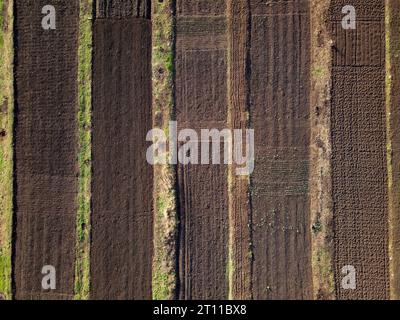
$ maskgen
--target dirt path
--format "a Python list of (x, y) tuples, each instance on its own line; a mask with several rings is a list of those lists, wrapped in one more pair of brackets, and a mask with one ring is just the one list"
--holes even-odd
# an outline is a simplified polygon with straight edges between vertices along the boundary
[[(228, 265), (228, 221), (227, 166), (221, 165), (182, 165), (178, 167), (179, 227), (179, 286), (178, 299), (226, 299), (228, 295), (227, 269)], [(177, 4), (176, 83), (176, 118), (180, 127), (196, 129), (205, 128), (227, 128), (227, 67), (225, 1), (195, 1), (179, 0)]]
[[(389, 297), (388, 223), (388, 206), (386, 147), (385, 83), (384, 0), (353, 1), (357, 14), (356, 30), (344, 30), (341, 25), (342, 14), (341, 9), (347, 2), (339, 0), (334, 0), (331, 4), (330, 18), (332, 23), (333, 51), (332, 94), (332, 172), (334, 211), (334, 256), (337, 298), (342, 299), (385, 299)], [(356, 270), (357, 282), (357, 290), (344, 290), (341, 284), (342, 268), (348, 265), (354, 266)]]
[(335, 291), (333, 267), (333, 232), (332, 228), (333, 212), (331, 161), (332, 157), (331, 130), (331, 103), (330, 99), (331, 87), (331, 69), (332, 61), (331, 54), (332, 50), (331, 31), (331, 25), (327, 18), (330, 4), (330, 0), (311, 0), (310, 5), (311, 54), (310, 97), (310, 120), (311, 124), (310, 141), (310, 165), (309, 178), (310, 212), (312, 235), (312, 270), (314, 299), (323, 300), (335, 300)]
[(304, 299), (311, 298), (312, 290), (308, 180), (310, 132), (309, 114), (310, 44), (308, 1), (273, 2), (269, 7), (255, 0), (251, 2), (251, 47), (250, 51), (251, 65), (251, 101), (250, 114), (251, 124), (255, 131), (255, 146), (256, 156), (254, 173), (251, 178), (251, 188), (253, 263), (252, 269), (253, 299)]
[(153, 212), (152, 208), (153, 168), (146, 162), (146, 134), (151, 128), (152, 120), (151, 105), (151, 24), (149, 20), (129, 18), (115, 20), (111, 19), (96, 19), (94, 26), (93, 97), (93, 175), (92, 188), (93, 198), (91, 264), (91, 278), (92, 286), (91, 299), (151, 299), (152, 239), (152, 230)]
[[(15, 146), (15, 221), (16, 225), (15, 236), (14, 286), (16, 299), (63, 298), (72, 298), (74, 286), (75, 227), (77, 170), (75, 161), (76, 155), (77, 65), (78, 6), (78, 1), (59, 1), (55, 4), (56, 12), (62, 13), (57, 16), (57, 30), (42, 30), (40, 13), (43, 6), (47, 5), (49, 1), (15, 0), (16, 26), (16, 42), (17, 52), (15, 69), (16, 85)], [(56, 290), (49, 292), (42, 291), (42, 268), (45, 264), (55, 266), (57, 285)]]
[[(246, 130), (249, 126), (249, 79), (250, 67), (248, 64), (250, 49), (250, 31), (249, 27), (250, 19), (250, 8), (247, 0), (227, 0), (228, 32), (228, 105), (229, 128)], [(230, 236), (229, 240), (230, 252), (230, 262), (231, 266), (229, 271), (230, 289), (230, 298), (237, 299), (251, 299), (251, 268), (252, 256), (251, 252), (252, 248), (251, 239), (251, 217), (249, 197), (249, 187), (250, 181), (249, 176), (237, 176), (235, 170), (239, 167), (233, 164), (230, 168), (229, 187), (229, 226)], [(246, 150), (244, 145), (242, 150)]]

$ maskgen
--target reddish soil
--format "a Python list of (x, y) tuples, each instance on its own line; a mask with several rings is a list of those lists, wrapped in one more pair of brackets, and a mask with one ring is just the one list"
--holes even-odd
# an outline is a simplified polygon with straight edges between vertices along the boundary
[[(355, 30), (344, 30), (341, 25), (341, 9), (348, 1), (334, 0), (331, 5), (330, 14), (333, 41), (332, 100), (332, 171), (334, 214), (334, 266), (337, 297), (341, 299), (385, 299), (389, 297), (388, 221), (388, 207), (386, 140), (385, 91), (385, 53), (384, 0), (353, 1), (357, 14), (357, 25)], [(341, 281), (344, 276), (341, 271), (346, 264), (356, 267), (357, 285), (356, 290), (344, 290), (341, 285)]]
[[(178, 299), (228, 299), (227, 269), (228, 265), (228, 206), (227, 165), (193, 165), (185, 166), (179, 165), (178, 169), (179, 227), (179, 281)], [(177, 5), (176, 82), (176, 117), (180, 127), (196, 129), (205, 128), (227, 128), (227, 65), (225, 7), (225, 1), (195, 1), (179, 0)]]
[(310, 219), (308, 176), (310, 136), (309, 104), (310, 54), (310, 38), (308, 1), (273, 2), (267, 7), (263, 2), (252, 0), (250, 4), (251, 16), (251, 44), (250, 53), (251, 65), (250, 88), (250, 114), (251, 124), (255, 131), (255, 169), (251, 179), (252, 235), (252, 253), (253, 257), (252, 276), (253, 299), (308, 299), (312, 297)]
[(152, 256), (153, 248), (152, 236), (153, 168), (146, 162), (146, 135), (152, 125), (151, 98), (151, 24), (148, 20), (132, 18), (114, 20), (110, 19), (97, 19), (94, 24), (93, 98), (93, 130), (92, 235), (91, 258), (91, 281), (92, 285), (91, 298), (96, 299), (151, 299)]
[[(43, 30), (41, 26), (41, 8), (49, 3), (44, 0), (15, 0), (16, 28), (16, 62), (15, 66), (16, 88), (15, 142), (15, 231), (13, 283), (15, 299), (68, 299), (73, 297), (74, 281), (75, 233), (77, 176), (76, 154), (77, 68), (77, 50), (79, 9), (78, 1), (57, 1), (54, 5), (57, 13), (57, 30)], [(45, 292), (41, 288), (42, 276), (41, 272), (44, 265), (53, 265), (56, 269), (56, 290)]]

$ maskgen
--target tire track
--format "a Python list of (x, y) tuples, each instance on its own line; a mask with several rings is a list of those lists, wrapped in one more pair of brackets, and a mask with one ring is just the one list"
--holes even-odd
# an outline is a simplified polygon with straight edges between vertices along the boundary
[(250, 2), (251, 16), (251, 74), (250, 93), (251, 97), (250, 114), (251, 124), (255, 131), (255, 148), (256, 152), (255, 169), (251, 179), (252, 232), (253, 254), (252, 279), (254, 299), (309, 299), (312, 295), (310, 217), (308, 177), (310, 138), (309, 103), (310, 56), (309, 52), (310, 42), (308, 1), (273, 1), (268, 6), (255, 0)]
[[(228, 218), (227, 167), (223, 165), (178, 165), (179, 227), (179, 287), (178, 298), (183, 299), (228, 299)], [(225, 1), (198, 1), (178, 0), (177, 5), (176, 85), (176, 117), (180, 128), (205, 129), (227, 127), (227, 69)]]

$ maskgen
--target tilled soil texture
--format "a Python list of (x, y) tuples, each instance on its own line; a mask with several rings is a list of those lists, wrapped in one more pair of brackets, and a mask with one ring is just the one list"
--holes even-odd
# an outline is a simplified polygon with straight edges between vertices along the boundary
[(149, 19), (151, 15), (151, 0), (96, 0), (96, 18), (106, 18), (110, 17), (114, 18), (129, 17), (140, 17)]
[[(385, 51), (384, 0), (352, 1), (357, 13), (356, 29), (345, 30), (342, 26), (342, 7), (349, 3), (343, 0), (335, 0), (331, 2), (330, 15), (333, 41), (332, 100), (332, 174), (334, 209), (334, 267), (337, 296), (340, 299), (389, 299), (388, 221), (388, 201), (387, 178), (385, 96)], [(341, 271), (346, 266), (353, 266), (356, 270), (356, 290), (346, 290), (342, 285), (342, 279), (346, 274)]]
[(91, 299), (151, 299), (152, 256), (153, 248), (152, 236), (153, 168), (146, 162), (146, 135), (152, 125), (151, 98), (151, 24), (148, 20), (132, 18), (114, 20), (110, 19), (97, 19), (94, 24), (93, 98), (93, 137), (92, 228), (91, 265)]
[[(77, 73), (77, 48), (79, 8), (78, 1), (52, 1), (56, 11), (56, 30), (43, 30), (41, 23), (42, 18), (41, 9), (49, 2), (42, 0), (15, 0), (15, 36), (17, 52), (15, 68), (16, 88), (15, 143), (15, 228), (14, 281), (15, 298), (20, 299), (68, 299), (73, 297), (74, 275), (76, 198), (77, 182), (76, 149)], [(56, 290), (42, 291), (42, 269), (46, 264), (56, 267)]]
[[(179, 247), (179, 280), (177, 296), (180, 299), (228, 299), (228, 204), (227, 165), (178, 165), (178, 183)], [(176, 117), (180, 128), (194, 128), (199, 134), (199, 129), (227, 128), (227, 43), (226, 32), (225, 1), (221, 0), (198, 1), (178, 0), (177, 5), (176, 65)]]
[(309, 192), (308, 179), (310, 135), (309, 104), (310, 58), (309, 1), (302, 0), (286, 2), (275, 1), (266, 6), (264, 2), (254, 0), (250, 2), (251, 18), (251, 40), (250, 113), (251, 125), (255, 131), (255, 169), (251, 179), (252, 237), (252, 254), (253, 258), (252, 275), (253, 299), (312, 299), (310, 216), (309, 211)]
[(392, 181), (391, 196), (392, 210), (390, 220), (391, 231), (392, 235), (391, 262), (393, 267), (392, 271), (391, 286), (391, 299), (400, 299), (400, 257), (398, 253), (400, 249), (400, 197), (397, 196), (400, 194), (400, 132), (400, 110), (399, 106), (400, 102), (400, 1), (396, 0), (390, 0), (389, 12), (390, 16), (390, 47), (390, 70), (391, 84), (389, 112), (390, 112), (390, 126), (389, 137), (391, 140), (391, 169)]

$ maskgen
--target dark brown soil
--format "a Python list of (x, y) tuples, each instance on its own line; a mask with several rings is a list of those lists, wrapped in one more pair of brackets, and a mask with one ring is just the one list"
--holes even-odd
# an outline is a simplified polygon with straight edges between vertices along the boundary
[(96, 0), (96, 18), (104, 18), (113, 17), (111, 18), (135, 17), (150, 18), (151, 12), (151, 0)]
[[(76, 153), (77, 69), (77, 47), (79, 10), (78, 1), (53, 1), (57, 14), (57, 30), (43, 30), (41, 26), (41, 8), (49, 3), (44, 0), (15, 0), (16, 28), (16, 62), (15, 66), (16, 88), (15, 141), (15, 225), (14, 267), (13, 280), (16, 299), (68, 299), (73, 297), (74, 279), (75, 235), (77, 176)], [(41, 271), (44, 265), (53, 265), (56, 269), (56, 291), (44, 292), (41, 287), (42, 277)]]
[[(179, 229), (179, 299), (228, 299), (228, 280), (227, 276), (228, 258), (228, 206), (227, 165), (192, 165), (186, 166), (178, 165)], [(177, 10), (176, 87), (176, 108), (178, 125), (182, 128), (200, 129), (223, 128), (227, 127), (227, 59), (226, 44), (225, 1), (192, 1), (182, 0), (177, 2)]]
[(176, 3), (177, 8), (177, 12), (179, 16), (206, 16), (204, 17), (211, 16), (221, 16), (225, 15), (226, 7), (226, 0), (177, 0)]
[(390, 124), (391, 131), (390, 136), (392, 148), (392, 176), (393, 182), (391, 192), (392, 210), (392, 214), (390, 222), (392, 229), (392, 249), (391, 247), (393, 270), (393, 276), (391, 285), (393, 298), (398, 300), (400, 296), (400, 257), (398, 253), (400, 249), (400, 197), (398, 196), (400, 193), (400, 143), (400, 91), (400, 2), (396, 0), (390, 0), (391, 23), (390, 26), (390, 43), (391, 49), (390, 58), (391, 68), (390, 72), (392, 85), (390, 96), (391, 103), (389, 107), (391, 115)]
[[(385, 53), (384, 0), (352, 1), (358, 13), (356, 30), (344, 30), (341, 25), (341, 7), (349, 2), (338, 0), (334, 0), (331, 5), (330, 17), (332, 22), (333, 52), (332, 90), (332, 173), (334, 212), (334, 255), (336, 291), (338, 299), (385, 299), (389, 297), (388, 221), (388, 207), (386, 144), (385, 89)], [(344, 276), (341, 271), (347, 264), (356, 267), (357, 285), (356, 290), (344, 290), (340, 282)]]
[[(385, 0), (332, 0), (327, 20), (332, 39), (332, 63), (331, 90), (326, 90), (327, 99), (331, 120), (331, 128), (320, 129), (311, 124), (310, 109), (319, 116), (324, 105), (310, 105), (311, 81), (327, 69), (311, 70), (311, 29), (309, 0), (172, 0), (176, 17), (174, 113), (180, 129), (245, 129), (251, 126), (255, 131), (255, 169), (251, 177), (237, 177), (234, 173), (235, 165), (177, 165), (176, 193), (179, 223), (177, 243), (177, 299), (310, 299), (317, 296), (318, 284), (313, 285), (311, 259), (311, 232), (317, 237), (321, 227), (332, 236), (335, 294), (338, 299), (386, 299), (400, 296), (400, 259), (396, 252), (400, 249), (400, 201), (400, 130), (400, 4), (398, 0), (388, 0), (392, 14), (390, 29), (391, 59), (391, 104), (385, 106)], [(13, 292), (16, 299), (70, 299), (74, 296), (77, 196), (77, 53), (79, 22), (79, 0), (53, 0), (57, 15), (57, 30), (42, 30), (41, 10), (48, 0), (15, 0), (15, 144), (13, 276)], [(95, 299), (152, 299), (154, 168), (146, 162), (146, 134), (152, 127), (151, 0), (94, 0), (92, 154), (93, 158), (90, 266), (90, 298)], [(310, 163), (310, 147), (326, 148), (323, 142), (311, 141), (311, 126), (330, 137), (332, 141), (331, 173), (312, 178), (316, 163)], [(321, 192), (333, 202), (333, 225), (319, 225), (310, 218), (321, 216), (319, 211), (310, 208), (310, 178), (321, 182)], [(57, 290), (41, 290), (43, 265), (53, 265), (57, 272)], [(357, 30), (344, 30), (341, 25), (343, 6), (354, 5), (357, 13)], [(356, 290), (343, 290), (341, 269), (348, 264), (356, 267)], [(387, 137), (392, 144), (391, 171), (387, 167)], [(390, 131), (386, 132), (386, 106), (390, 109)], [(0, 127), (0, 140), (10, 133)], [(0, 112), (7, 113), (5, 103)]]
[(223, 166), (209, 165), (211, 166), (190, 165), (188, 166), (179, 166), (178, 176), (179, 190), (179, 209), (180, 227), (179, 258), (179, 299), (227, 299), (228, 287), (226, 270), (227, 266), (228, 240), (228, 219), (226, 170)]
[(148, 20), (130, 18), (117, 20), (109, 19), (97, 19), (94, 24), (93, 96), (93, 166), (92, 199), (93, 209), (92, 220), (91, 273), (92, 292), (91, 299), (151, 299), (152, 255), (153, 250), (152, 233), (153, 209), (152, 211), (153, 169), (146, 161), (146, 135), (152, 124), (151, 101), (151, 24)]
[(273, 2), (267, 7), (264, 2), (253, 0), (251, 4), (251, 76), (250, 81), (251, 101), (250, 114), (251, 124), (255, 131), (255, 170), (251, 178), (252, 236), (252, 252), (253, 258), (252, 275), (253, 299), (308, 299), (312, 297), (311, 252), (308, 174), (310, 137), (309, 102), (310, 56), (309, 52), (310, 40), (308, 1)]

